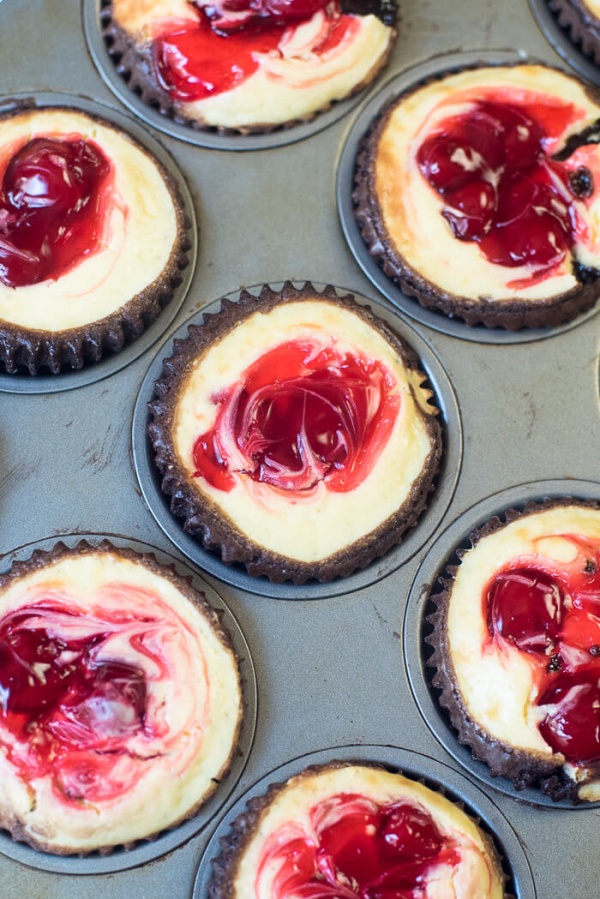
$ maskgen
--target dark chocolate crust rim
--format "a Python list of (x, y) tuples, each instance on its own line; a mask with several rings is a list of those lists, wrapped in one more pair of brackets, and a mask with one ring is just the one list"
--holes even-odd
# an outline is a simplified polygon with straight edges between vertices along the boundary
[[(240, 862), (249, 844), (259, 829), (261, 822), (275, 799), (288, 788), (289, 780), (270, 784), (265, 793), (249, 800), (244, 811), (235, 819), (228, 831), (219, 841), (219, 854), (212, 862), (212, 874), (208, 884), (206, 899), (236, 899), (235, 883)], [(451, 799), (470, 820), (477, 825), (487, 852), (496, 874), (505, 886), (504, 899), (514, 899), (509, 876), (504, 866), (505, 861), (491, 833), (481, 827), (481, 819), (476, 819), (460, 800)], [(415, 779), (408, 775), (404, 775), (403, 770), (396, 770), (377, 762), (361, 761), (356, 762), (334, 759), (330, 762), (311, 765), (294, 776), (294, 782), (298, 782), (332, 770), (359, 766), (401, 775), (409, 779)], [(441, 785), (427, 783), (420, 777), (416, 782), (450, 799)]]
[(576, 45), (583, 55), (592, 60), (595, 65), (600, 65), (600, 21), (591, 12), (582, 0), (547, 0), (548, 7), (555, 14), (558, 25), (567, 32), (571, 41)]
[[(69, 546), (61, 540), (48, 549), (35, 549), (29, 557), (14, 562), (7, 571), (0, 573), (0, 592), (30, 574), (48, 568), (66, 558), (78, 558), (88, 555), (111, 555), (131, 561), (144, 567), (157, 576), (170, 582), (200, 613), (224, 648), (236, 669), (240, 688), (244, 687), (240, 666), (240, 660), (231, 634), (223, 622), (225, 608), (214, 608), (201, 588), (194, 586), (192, 576), (178, 572), (174, 563), (160, 561), (154, 552), (134, 549), (126, 545), (116, 545), (111, 539), (103, 538), (97, 544), (81, 539)], [(72, 850), (67, 847), (45, 843), (41, 838), (37, 841), (27, 830), (18, 816), (9, 814), (9, 809), (0, 810), (0, 830), (8, 832), (17, 844), (25, 844), (37, 853), (47, 853), (59, 863), (62, 856), (69, 865), (75, 857), (83, 860), (106, 859), (111, 871), (113, 853), (124, 853), (131, 856), (131, 865), (136, 864), (135, 855), (138, 847), (155, 845), (198, 814), (214, 796), (220, 785), (230, 774), (234, 765), (239, 767), (240, 739), (243, 728), (248, 728), (247, 716), (252, 717), (253, 709), (247, 709), (244, 697), (239, 710), (230, 753), (208, 789), (191, 804), (184, 814), (159, 831), (150, 832), (127, 844), (104, 843), (86, 852)], [(116, 863), (115, 869), (130, 866)], [(26, 856), (23, 860), (31, 864), (31, 860)], [(79, 873), (93, 873), (84, 869)]]
[[(440, 467), (442, 455), (442, 430), (437, 417), (437, 410), (431, 403), (432, 391), (425, 387), (426, 376), (421, 371), (418, 356), (386, 324), (374, 316), (370, 310), (358, 305), (350, 294), (341, 298), (331, 285), (318, 292), (309, 282), (298, 289), (287, 281), (280, 291), (274, 291), (267, 285), (263, 285), (258, 298), (243, 290), (237, 303), (223, 300), (220, 313), (205, 315), (202, 326), (189, 325), (187, 340), (174, 341), (173, 356), (163, 361), (163, 378), (155, 383), (155, 399), (149, 404), (150, 416), (148, 435), (155, 454), (155, 465), (162, 476), (161, 490), (171, 498), (170, 507), (173, 515), (183, 520), (183, 528), (209, 550), (218, 553), (225, 564), (241, 563), (251, 576), (265, 576), (274, 583), (289, 581), (298, 585), (314, 579), (321, 583), (350, 575), (386, 553), (399, 542), (404, 532), (415, 526), (426, 505)], [(418, 372), (428, 407), (422, 414), (428, 433), (431, 448), (420, 476), (413, 485), (401, 508), (371, 532), (344, 549), (316, 563), (303, 563), (266, 550), (250, 539), (190, 482), (177, 457), (171, 436), (175, 403), (180, 386), (190, 368), (210, 345), (234, 329), (257, 311), (265, 313), (282, 303), (302, 301), (312, 299), (344, 306), (362, 317), (394, 346), (407, 369)]]
[(378, 61), (363, 81), (355, 86), (350, 93), (340, 100), (331, 101), (327, 106), (321, 107), (302, 117), (280, 124), (265, 122), (237, 128), (222, 126), (207, 125), (199, 119), (187, 116), (158, 81), (154, 69), (151, 44), (137, 44), (130, 34), (119, 24), (112, 12), (112, 0), (96, 0), (99, 5), (99, 26), (106, 53), (118, 76), (125, 88), (160, 117), (172, 120), (177, 125), (194, 132), (207, 132), (221, 137), (238, 136), (257, 136), (283, 132), (314, 121), (319, 116), (343, 102), (356, 96), (377, 79), (388, 63), (395, 45), (399, 16), (395, 0), (343, 0), (344, 11), (358, 15), (371, 13), (378, 16), (392, 30), (387, 51)]
[[(565, 801), (575, 804), (579, 803), (578, 789), (583, 784), (574, 782), (564, 771), (565, 757), (557, 753), (550, 757), (514, 747), (493, 736), (473, 718), (464, 700), (456, 678), (447, 635), (447, 621), (454, 580), (464, 554), (475, 548), (486, 537), (501, 530), (513, 522), (550, 509), (576, 506), (594, 509), (600, 512), (600, 501), (565, 497), (525, 502), (521, 508), (510, 508), (492, 517), (484, 524), (472, 532), (466, 545), (456, 549), (453, 560), (449, 562), (431, 590), (427, 601), (428, 613), (425, 617), (425, 624), (429, 628), (423, 639), (431, 650), (425, 664), (440, 707), (447, 713), (451, 726), (460, 744), (468, 747), (473, 757), (488, 766), (492, 778), (505, 777), (519, 792), (531, 787), (539, 790), (553, 802)], [(592, 771), (593, 777), (600, 773), (600, 764)]]
[[(75, 107), (55, 105), (37, 107), (44, 112), (75, 112), (97, 122), (103, 127), (124, 135), (137, 149), (152, 160), (169, 192), (176, 217), (177, 236), (161, 275), (136, 295), (127, 299), (121, 307), (106, 317), (75, 328), (53, 332), (24, 327), (0, 320), (0, 372), (10, 375), (37, 375), (47, 373), (56, 375), (69, 371), (77, 370), (120, 352), (139, 337), (154, 323), (171, 300), (174, 292), (183, 281), (183, 272), (190, 263), (191, 244), (187, 233), (190, 226), (178, 188), (172, 175), (158, 159), (132, 135), (123, 131), (113, 123), (94, 113)], [(0, 116), (0, 120), (13, 117), (28, 107), (24, 104)]]
[[(574, 269), (579, 284), (569, 291), (540, 300), (531, 301), (514, 299), (492, 300), (483, 296), (476, 299), (451, 294), (428, 279), (424, 273), (416, 270), (397, 250), (387, 230), (375, 190), (375, 166), (380, 138), (393, 111), (409, 97), (427, 85), (463, 71), (497, 67), (519, 67), (522, 63), (505, 61), (496, 63), (478, 62), (448, 67), (420, 79), (405, 90), (389, 98), (377, 114), (358, 145), (354, 168), (352, 197), (353, 213), (361, 236), (370, 254), (386, 276), (399, 286), (405, 295), (415, 300), (425, 309), (437, 310), (452, 319), (456, 318), (471, 327), (480, 325), (490, 329), (503, 329), (513, 332), (528, 328), (554, 328), (568, 323), (595, 306), (598, 296), (598, 271)], [(557, 68), (544, 63), (532, 63), (559, 72), (564, 78), (578, 81), (592, 100), (600, 105), (600, 91)], [(448, 241), (454, 239), (448, 231)]]

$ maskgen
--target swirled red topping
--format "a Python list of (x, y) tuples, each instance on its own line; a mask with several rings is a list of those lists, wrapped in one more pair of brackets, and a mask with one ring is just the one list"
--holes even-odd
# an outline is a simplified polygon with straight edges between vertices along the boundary
[(318, 803), (310, 811), (310, 828), (307, 833), (300, 824), (286, 824), (270, 835), (260, 857), (257, 873), (256, 895), (262, 895), (258, 888), (262, 878), (274, 872), (270, 895), (274, 899), (285, 899), (301, 896), (305, 899), (419, 899), (423, 896), (429, 873), (442, 864), (454, 869), (461, 861), (460, 847), (452, 837), (442, 834), (428, 811), (408, 801), (380, 805), (364, 796), (348, 793), (340, 793)]
[(193, 449), (195, 477), (202, 477), (218, 490), (231, 491), (239, 476), (288, 492), (309, 492), (322, 482), (333, 492), (348, 492), (364, 481), (387, 443), (400, 408), (400, 395), (395, 389), (396, 379), (384, 364), (357, 351), (341, 352), (332, 345), (326, 347), (316, 346), (309, 341), (298, 340), (285, 343), (264, 354), (244, 372), (239, 382), (211, 399), (218, 409), (213, 427), (196, 439)]
[(110, 163), (100, 148), (93, 142), (76, 136), (62, 137), (37, 137), (20, 146), (4, 165), (0, 193), (0, 282), (10, 287), (21, 287), (62, 276), (81, 261), (99, 250), (106, 232), (107, 214), (112, 183)]
[(283, 55), (279, 48), (287, 31), (307, 21), (317, 12), (323, 13), (319, 31), (311, 46), (311, 53), (323, 55), (335, 49), (356, 25), (352, 16), (341, 15), (337, 2), (326, 0), (216, 0), (192, 4), (197, 14), (197, 21), (162, 23), (154, 39), (153, 50), (154, 69), (159, 83), (175, 100), (182, 102), (198, 101), (233, 89), (255, 73), (261, 65), (261, 55), (270, 54)]
[(552, 158), (547, 151), (554, 141), (577, 116), (571, 104), (531, 102), (517, 105), (507, 102), (477, 101), (469, 111), (444, 120), (417, 150), (417, 162), (422, 174), (444, 200), (443, 214), (455, 239), (477, 243), (488, 261), (507, 267), (530, 266), (537, 282), (549, 276), (562, 264), (583, 226), (578, 216), (575, 200), (590, 194), (594, 188), (591, 172), (586, 168), (574, 172), (564, 163)]
[(508, 644), (527, 654), (533, 666), (536, 689), (536, 703), (545, 713), (539, 726), (542, 736), (555, 752), (562, 753), (572, 764), (600, 763), (600, 547), (586, 538), (573, 535), (560, 535), (577, 548), (576, 559), (568, 565), (554, 565), (549, 561), (520, 559), (494, 575), (485, 592), (484, 600), (488, 631), (493, 641)]
[(145, 760), (170, 750), (177, 740), (151, 698), (152, 688), (170, 676), (173, 660), (169, 656), (169, 642), (176, 647), (180, 660), (185, 666), (185, 648), (181, 643), (187, 626), (150, 593), (127, 584), (112, 584), (104, 590), (111, 603), (89, 609), (79, 607), (72, 598), (55, 596), (55, 589), (4, 616), (0, 625), (0, 737), (7, 758), (26, 783), (46, 777), (61, 800), (75, 805), (116, 800), (143, 777)]

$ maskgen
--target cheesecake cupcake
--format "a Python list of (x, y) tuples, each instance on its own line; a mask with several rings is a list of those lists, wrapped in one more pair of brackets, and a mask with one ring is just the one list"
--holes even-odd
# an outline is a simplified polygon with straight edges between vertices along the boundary
[(463, 809), (442, 794), (399, 773), (366, 764), (332, 762), (327, 765), (308, 768), (248, 803), (247, 811), (236, 819), (222, 842), (221, 854), (213, 861), (213, 875), (208, 888), (208, 899), (290, 899), (301, 896), (338, 896), (350, 899), (366, 896), (452, 896), (458, 899), (502, 899), (506, 896), (501, 861), (493, 841)]
[(491, 774), (508, 778), (517, 789), (533, 787), (555, 800), (600, 800), (600, 613), (600, 504), (567, 499), (526, 505), (523, 511), (510, 510), (473, 533), (467, 550), (459, 552), (459, 564), (449, 567), (431, 598), (436, 610), (429, 619), (434, 631), (427, 639), (434, 651), (427, 664), (433, 671), (432, 683), (461, 743), (468, 745), (476, 758), (488, 764)]
[(154, 556), (116, 547), (107, 541), (95, 546), (83, 541), (70, 549), (60, 542), (49, 552), (37, 550), (28, 561), (15, 563), (8, 573), (0, 576), (0, 826), (35, 849), (60, 855), (85, 855), (95, 851), (107, 852), (153, 838), (199, 812), (226, 775), (236, 750), (242, 717), (242, 696), (238, 663), (229, 636), (205, 597), (171, 567), (158, 562)]
[(101, 16), (107, 49), (130, 88), (156, 109), (193, 128), (242, 133), (263, 132), (305, 121), (372, 83), (387, 62), (396, 37), (396, 8), (394, 0), (368, 0), (346, 3), (335, 0), (219, 0), (215, 3), (180, 0), (151, 0), (142, 4), (129, 0), (112, 0), (103, 5)]
[(187, 339), (174, 341), (173, 354), (163, 362), (163, 376), (156, 383), (147, 427), (161, 486), (184, 530), (227, 563), (241, 564), (252, 575), (264, 575), (274, 582), (330, 581), (364, 567), (398, 543), (406, 530), (416, 524), (433, 489), (442, 453), (442, 432), (433, 396), (418, 357), (405, 341), (350, 295), (341, 296), (332, 286), (317, 291), (310, 283), (298, 288), (287, 282), (280, 291), (264, 286), (257, 297), (243, 290), (237, 303), (223, 300), (220, 313), (205, 316), (203, 325), (189, 325)]
[(184, 211), (172, 176), (145, 147), (111, 123), (76, 108), (52, 106), (18, 109), (0, 116), (0, 371), (9, 374), (59, 373), (83, 367), (117, 352), (141, 335), (169, 302), (187, 264), (187, 241)]
[(600, 233), (598, 226), (600, 178), (600, 155), (594, 129), (600, 114), (600, 95), (594, 87), (560, 70), (541, 64), (528, 64), (477, 66), (444, 73), (392, 98), (380, 112), (360, 144), (355, 167), (354, 212), (363, 239), (386, 275), (408, 295), (426, 307), (473, 325), (509, 329), (552, 327), (568, 322), (596, 303), (600, 262)]

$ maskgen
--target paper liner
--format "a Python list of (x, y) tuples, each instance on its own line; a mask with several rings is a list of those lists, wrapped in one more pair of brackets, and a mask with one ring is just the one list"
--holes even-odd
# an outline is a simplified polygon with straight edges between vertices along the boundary
[[(428, 279), (426, 272), (417, 271), (396, 249), (387, 231), (376, 195), (374, 169), (377, 157), (379, 140), (393, 111), (412, 94), (429, 84), (459, 72), (491, 67), (520, 66), (520, 62), (489, 63), (482, 62), (447, 68), (417, 81), (408, 89), (389, 99), (379, 111), (363, 138), (359, 141), (354, 169), (353, 212), (361, 235), (370, 253), (387, 277), (397, 284), (405, 295), (415, 300), (426, 309), (439, 310), (449, 317), (459, 319), (469, 326), (482, 325), (490, 329), (500, 328), (509, 331), (519, 331), (525, 328), (553, 328), (568, 323), (594, 306), (598, 296), (598, 272), (580, 271), (578, 285), (571, 290), (550, 297), (542, 301), (515, 300), (494, 301), (484, 298), (472, 299), (451, 294)], [(600, 104), (600, 95), (592, 85), (584, 85), (587, 93)], [(565, 78), (575, 78), (566, 74), (561, 72)], [(456, 239), (449, 234), (448, 240)]]
[[(191, 576), (184, 576), (177, 571), (174, 564), (161, 563), (152, 552), (137, 552), (125, 546), (117, 546), (107, 539), (102, 539), (97, 545), (83, 539), (70, 547), (60, 540), (51, 550), (35, 549), (28, 559), (14, 562), (7, 573), (0, 574), (0, 590), (30, 573), (41, 570), (66, 557), (74, 557), (105, 552), (142, 564), (154, 574), (171, 582), (188, 601), (198, 609), (236, 664), (238, 659), (231, 636), (222, 623), (223, 611), (212, 607), (204, 594), (193, 585)], [(166, 833), (171, 832), (197, 814), (213, 795), (222, 781), (229, 774), (234, 760), (239, 751), (239, 740), (242, 727), (244, 703), (242, 701), (229, 755), (203, 795), (193, 800), (185, 813), (165, 827), (140, 835), (137, 839), (124, 843), (112, 844), (107, 834), (107, 841), (87, 851), (74, 850), (35, 838), (15, 815), (0, 817), (0, 827), (9, 832), (15, 841), (24, 843), (36, 850), (58, 856), (71, 856), (81, 858), (92, 856), (106, 857), (119, 850), (130, 852), (136, 847), (145, 843), (151, 843)]]
[[(161, 488), (170, 498), (171, 513), (183, 520), (184, 530), (195, 537), (206, 549), (218, 553), (224, 563), (241, 563), (252, 576), (265, 576), (274, 583), (289, 581), (300, 585), (312, 579), (323, 582), (347, 576), (382, 556), (398, 543), (406, 530), (415, 526), (426, 505), (441, 463), (442, 437), (436, 409), (432, 404), (433, 393), (426, 385), (426, 375), (421, 372), (419, 359), (403, 340), (371, 313), (370, 309), (358, 305), (350, 294), (341, 298), (331, 285), (319, 292), (308, 282), (299, 289), (286, 281), (281, 291), (274, 291), (267, 285), (263, 285), (258, 298), (243, 290), (237, 303), (223, 300), (220, 313), (205, 315), (203, 326), (189, 326), (187, 340), (174, 342), (173, 356), (163, 361), (163, 378), (155, 383), (155, 398), (149, 405), (151, 417), (148, 433), (155, 455), (155, 464), (162, 476)], [(221, 338), (257, 310), (267, 311), (280, 303), (316, 298), (352, 308), (395, 347), (407, 368), (420, 372), (422, 394), (427, 405), (427, 413), (423, 413), (431, 444), (430, 452), (420, 476), (413, 485), (401, 508), (375, 529), (347, 547), (316, 563), (305, 563), (270, 552), (254, 542), (246, 535), (191, 483), (176, 454), (171, 433), (175, 403), (180, 382), (195, 360), (216, 340)]]
[(578, 505), (600, 510), (600, 501), (564, 498), (525, 502), (522, 508), (510, 508), (490, 518), (487, 523), (471, 533), (467, 546), (456, 548), (455, 559), (450, 560), (427, 599), (430, 610), (424, 619), (432, 630), (423, 639), (433, 649), (425, 664), (431, 673), (431, 684), (438, 691), (437, 702), (447, 713), (452, 727), (460, 743), (468, 747), (474, 758), (486, 764), (492, 777), (505, 777), (519, 791), (533, 786), (554, 802), (565, 800), (574, 804), (581, 802), (577, 791), (583, 784), (574, 782), (564, 770), (565, 757), (558, 753), (549, 758), (539, 753), (514, 747), (494, 737), (472, 717), (457, 682), (447, 637), (447, 617), (454, 579), (464, 555), (486, 537), (502, 529), (511, 522), (548, 509), (564, 506)]

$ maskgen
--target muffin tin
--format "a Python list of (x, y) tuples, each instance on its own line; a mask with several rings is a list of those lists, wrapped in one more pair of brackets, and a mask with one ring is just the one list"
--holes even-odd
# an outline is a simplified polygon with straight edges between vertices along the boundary
[[(596, 896), (600, 867), (596, 852), (597, 808), (538, 802), (538, 796), (517, 793), (483, 774), (461, 755), (423, 687), (420, 596), (423, 584), (435, 576), (455, 542), (475, 526), (481, 513), (550, 489), (596, 497), (600, 489), (599, 317), (596, 309), (562, 329), (506, 335), (417, 314), (414, 301), (390, 293), (370, 272), (349, 237), (353, 222), (347, 212), (350, 157), (359, 134), (387, 90), (423, 71), (432, 72), (462, 59), (536, 58), (569, 68), (570, 58), (556, 52), (532, 1), (400, 0), (401, 30), (387, 70), (370, 90), (303, 126), (269, 135), (232, 138), (210, 135), (208, 141), (136, 106), (112, 82), (98, 28), (99, 0), (71, 4), (0, 2), (0, 50), (3, 96), (72, 97), (83, 105), (101, 104), (103, 114), (160, 146), (186, 184), (199, 238), (195, 263), (180, 301), (156, 324), (151, 341), (133, 344), (140, 351), (88, 372), (35, 380), (3, 376), (0, 382), (0, 567), (42, 542), (104, 534), (127, 542), (149, 544), (171, 557), (216, 592), (237, 621), (257, 678), (257, 727), (229, 793), (210, 812), (157, 847), (149, 844), (105, 858), (61, 859), (39, 855), (3, 835), (0, 844), (1, 899), (42, 896), (47, 899), (190, 899), (205, 899), (207, 870), (222, 832), (250, 790), (321, 756), (378, 760), (417, 775), (472, 807), (503, 845), (519, 899)], [(420, 353), (441, 403), (449, 439), (439, 505), (434, 502), (404, 545), (361, 574), (335, 585), (276, 589), (221, 566), (190, 548), (166, 525), (148, 469), (144, 433), (145, 406), (170, 341), (196, 317), (247, 287), (286, 281), (336, 284), (382, 311)]]

